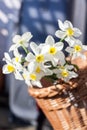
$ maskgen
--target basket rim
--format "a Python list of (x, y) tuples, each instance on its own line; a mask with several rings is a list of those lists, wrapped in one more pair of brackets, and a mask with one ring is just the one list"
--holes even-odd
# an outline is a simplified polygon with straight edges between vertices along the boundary
[(66, 90), (71, 90), (76, 88), (76, 85), (73, 87), (68, 84), (64, 83), (62, 84), (57, 84), (49, 86), (44, 88), (43, 86), (43, 88), (39, 88), (34, 86), (35, 87), (29, 87), (28, 92), (29, 90), (30, 95), (34, 97), (39, 98), (52, 97), (54, 96), (63, 94)]

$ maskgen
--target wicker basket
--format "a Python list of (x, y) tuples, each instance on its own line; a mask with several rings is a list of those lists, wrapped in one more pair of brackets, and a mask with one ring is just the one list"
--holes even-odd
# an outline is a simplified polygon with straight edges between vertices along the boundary
[(41, 108), (44, 113), (50, 122), (54, 129), (55, 130), (87, 130), (87, 61), (84, 62), (80, 59), (79, 59), (74, 62), (76, 63), (80, 66), (79, 77), (76, 79), (71, 80), (69, 84), (66, 84), (62, 82), (59, 83), (61, 84), (53, 85), (48, 82), (50, 81), (45, 81), (43, 78), (42, 82), (44, 86), (44, 88), (40, 88), (42, 89), (36, 87), (32, 88), (29, 88), (29, 92), (36, 100), (38, 104)]

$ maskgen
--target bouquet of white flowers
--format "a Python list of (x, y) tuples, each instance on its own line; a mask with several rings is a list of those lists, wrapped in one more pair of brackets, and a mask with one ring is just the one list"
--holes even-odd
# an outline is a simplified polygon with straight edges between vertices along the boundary
[[(54, 83), (55, 81), (56, 80), (61, 79), (67, 82), (72, 78), (76, 78), (77, 76), (76, 70), (76, 66), (71, 63), (71, 60), (75, 58), (79, 56), (83, 58), (86, 58), (84, 54), (83, 56), (83, 51), (87, 50), (87, 46), (83, 45), (81, 41), (77, 39), (76, 38), (81, 35), (81, 31), (78, 29), (73, 27), (73, 26), (70, 21), (66, 21), (63, 23), (59, 20), (58, 19), (59, 28), (62, 30), (57, 30), (55, 34), (58, 38), (61, 38), (60, 41), (59, 41), (55, 43), (55, 42), (54, 38), (50, 35), (46, 37), (45, 43), (40, 44), (38, 45), (34, 42), (32, 42), (28, 43), (31, 38), (32, 38), (32, 34), (29, 32), (24, 33), (22, 36), (18, 35), (15, 35), (12, 40), (14, 44), (10, 47), (9, 51), (11, 52), (12, 50), (13, 54), (13, 56), (11, 59), (8, 53), (5, 53), (4, 56), (3, 60), (7, 61), (6, 62), (6, 65), (3, 66), (3, 73), (7, 74), (12, 73), (14, 73), (16, 79), (23, 80), (25, 80), (25, 83), (29, 86), (34, 86), (42, 87), (41, 81), (42, 77), (52, 78), (51, 79)], [(64, 50), (69, 53), (70, 59), (68, 62), (63, 52), (64, 48), (64, 41), (66, 41), (68, 45), (67, 46)], [(19, 48), (22, 47), (24, 50), (26, 54), (24, 55), (23, 55), (19, 52)], [(30, 48), (32, 51), (29, 50), (29, 46)]]
[[(72, 62), (72, 61), (78, 57), (80, 57), (86, 61), (86, 57), (83, 53), (87, 50), (87, 46), (82, 44), (82, 42), (78, 39), (77, 38), (81, 35), (81, 31), (77, 28), (73, 27), (72, 23), (71, 22), (67, 20), (66, 20), (63, 24), (61, 20), (58, 20), (59, 30), (56, 31), (55, 34), (60, 40), (57, 41), (59, 42), (55, 42), (54, 38), (50, 35), (48, 35), (44, 43), (41, 43), (38, 45), (34, 42), (31, 41), (32, 36), (31, 32), (27, 32), (22, 35), (23, 36), (17, 35), (15, 35), (12, 40), (14, 44), (9, 48), (9, 52), (13, 52), (12, 59), (9, 54), (5, 52), (4, 54), (4, 58), (3, 59), (6, 63), (3, 67), (3, 73), (7, 74), (12, 73), (14, 73), (16, 79), (23, 80), (24, 80), (27, 85), (33, 87), (28, 91), (32, 94), (31, 95), (35, 97), (38, 103), (52, 124), (55, 130), (73, 130), (79, 128), (78, 130), (85, 130), (87, 129), (86, 124), (87, 126), (87, 116), (83, 113), (85, 120), (81, 114), (83, 112), (81, 111), (76, 108), (80, 105), (78, 103), (84, 102), (87, 111), (87, 104), (86, 100), (83, 100), (82, 97), (87, 100), (87, 93), (80, 97), (80, 92), (78, 93), (77, 94), (76, 90), (71, 90), (75, 88), (73, 87), (71, 81), (74, 81), (71, 79), (77, 78), (78, 76), (78, 70), (79, 66)], [(65, 51), (69, 57), (67, 59), (64, 53)], [(24, 52), (23, 53), (19, 50), (22, 48)], [(49, 86), (49, 82), (51, 82), (51, 86)], [(67, 44), (65, 47), (65, 43)], [(85, 111), (84, 108), (83, 111)], [(53, 114), (55, 113), (56, 115)], [(70, 116), (71, 113), (71, 118)]]

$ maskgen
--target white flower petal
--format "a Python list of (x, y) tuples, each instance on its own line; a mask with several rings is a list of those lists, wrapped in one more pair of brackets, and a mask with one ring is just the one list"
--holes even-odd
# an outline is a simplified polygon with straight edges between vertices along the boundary
[(58, 42), (55, 44), (55, 48), (56, 47), (58, 51), (62, 50), (64, 45), (63, 42)]
[(56, 37), (60, 38), (64, 38), (66, 35), (66, 33), (60, 30), (59, 30), (55, 32)]
[(65, 64), (65, 56), (63, 52), (61, 51), (60, 51), (56, 54), (58, 55), (57, 59), (58, 59), (60, 64), (63, 65)]
[(30, 80), (25, 80), (25, 84), (26, 83), (28, 87), (33, 87), (32, 84)]
[(19, 35), (15, 35), (12, 40), (14, 44), (15, 43), (19, 43), (20, 39), (21, 41), (21, 36)]
[(16, 63), (14, 62), (15, 67), (19, 72), (23, 70), (23, 66), (19, 63)]
[(2, 70), (3, 74), (10, 74), (10, 73), (7, 69), (7, 64), (3, 66)]
[(22, 39), (27, 42), (32, 38), (32, 36), (31, 32), (27, 32), (22, 35)]
[(21, 74), (17, 71), (14, 73), (16, 79), (20, 80), (24, 80)]
[(72, 65), (65, 65), (65, 67), (67, 70), (71, 70), (75, 67)]
[(11, 62), (11, 59), (8, 53), (5, 52), (4, 55), (3, 61), (7, 61), (5, 62), (7, 63)]
[(78, 77), (78, 74), (73, 71), (71, 71), (70, 74), (70, 79), (73, 78), (74, 78)]
[(29, 54), (25, 57), (26, 61), (30, 62), (34, 60), (35, 58), (35, 56), (30, 52), (31, 53), (27, 53)]
[(32, 81), (32, 85), (35, 86), (36, 86), (40, 88), (42, 88), (43, 87), (40, 81)]
[(21, 56), (20, 52), (19, 54), (17, 47), (13, 52), (14, 56)]
[(65, 31), (64, 25), (61, 20), (58, 20), (58, 24), (60, 29), (63, 31)]
[(67, 20), (64, 22), (64, 27), (65, 29), (69, 28), (73, 28), (73, 26), (71, 22)]
[(45, 41), (45, 43), (52, 45), (55, 43), (54, 38), (50, 35), (48, 35)]
[(53, 73), (51, 70), (47, 69), (45, 69), (45, 74), (48, 75), (52, 75)]
[(66, 52), (71, 53), (73, 52), (73, 48), (69, 47), (68, 46), (65, 50)]
[(82, 33), (78, 28), (74, 28), (74, 35), (75, 37), (79, 37)]
[(76, 39), (73, 37), (66, 37), (65, 40), (69, 45), (70, 46), (72, 47), (75, 43)]
[(76, 39), (74, 42), (74, 45), (77, 45), (75, 44), (82, 46), (82, 42), (80, 40)]
[(11, 46), (9, 49), (9, 52), (15, 50), (16, 46), (16, 44), (14, 44), (12, 45)]
[(28, 69), (31, 74), (35, 69), (37, 65), (35, 62), (30, 62), (28, 65)]
[(30, 47), (35, 54), (38, 55), (36, 54), (40, 53), (40, 49), (38, 45), (34, 42), (31, 42), (30, 45)]
[(41, 51), (42, 54), (44, 54), (48, 53), (50, 46), (48, 43), (47, 45), (43, 46), (42, 50)]
[(53, 66), (56, 66), (58, 63), (58, 59), (52, 58), (51, 63), (52, 61)]

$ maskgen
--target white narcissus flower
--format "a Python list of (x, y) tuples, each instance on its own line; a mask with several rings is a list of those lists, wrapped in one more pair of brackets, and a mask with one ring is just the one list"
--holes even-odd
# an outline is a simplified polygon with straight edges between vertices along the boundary
[[(27, 85), (32, 87), (34, 85), (35, 86), (42, 87), (41, 83), (40, 82), (40, 78), (42, 77), (38, 76), (37, 75), (34, 71), (29, 71), (29, 69), (27, 70), (28, 69), (24, 69), (23, 74), (22, 74), (26, 84), (27, 84)], [(38, 84), (38, 85), (37, 86), (37, 84)]]
[(40, 79), (45, 76), (50, 75), (52, 75), (53, 74), (51, 70), (47, 68), (48, 67), (42, 64), (38, 64), (37, 62), (31, 62), (28, 66), (28, 70), (31, 72), (37, 73), (35, 74), (39, 77), (37, 78)]
[[(13, 57), (11, 58), (8, 53), (4, 53), (4, 57), (3, 59), (6, 63), (3, 67), (3, 73), (6, 74), (12, 73), (14, 74), (16, 79), (23, 80), (24, 80), (27, 85), (32, 87), (34, 86), (43, 87), (41, 83), (42, 79), (45, 77), (51, 78), (53, 80), (57, 78), (60, 79), (64, 80), (66, 82), (73, 78), (75, 78), (79, 75), (73, 70), (76, 70), (75, 65), (70, 64), (72, 59), (76, 58), (78, 56), (85, 59), (87, 57), (82, 53), (87, 50), (87, 46), (81, 44), (83, 43), (79, 40), (74, 39), (78, 37), (81, 35), (81, 31), (73, 26), (71, 22), (67, 20), (64, 23), (60, 20), (58, 20), (58, 22), (60, 30), (57, 30), (55, 34), (58, 38), (62, 38), (59, 40), (61, 41), (55, 42), (54, 38), (50, 35), (48, 35), (44, 43), (39, 44), (39, 45), (34, 42), (31, 42), (29, 45), (28, 43), (32, 36), (31, 32), (27, 32), (20, 36), (21, 35), (15, 35), (12, 40), (14, 44), (10, 47), (9, 51), (12, 51)], [(62, 52), (65, 52), (66, 50), (69, 54), (69, 57), (71, 58), (67, 58), (71, 61), (67, 62), (66, 59), (65, 54)], [(18, 50), (22, 48), (25, 52), (24, 55)], [(68, 47), (64, 46), (64, 39), (68, 43)]]
[(75, 66), (70, 65), (66, 65), (64, 66), (60, 66), (59, 69), (55, 69), (54, 72), (58, 78), (59, 79), (61, 79), (65, 81), (66, 82), (68, 82), (70, 79), (75, 78), (79, 75), (72, 70), (74, 67)]
[(19, 53), (17, 49), (16, 48), (13, 52), (14, 56), (14, 58), (12, 59), (15, 64), (17, 64), (21, 63), (22, 59), (22, 55)]
[(29, 54), (25, 57), (26, 61), (31, 62), (36, 62), (40, 64), (44, 63), (43, 64), (47, 61), (47, 55), (42, 53), (42, 48), (38, 46), (37, 45), (36, 43), (32, 42), (30, 44), (31, 50), (32, 48), (33, 54), (32, 52), (28, 53)]
[(30, 79), (29, 76), (30, 72), (29, 74), (29, 71), (25, 68), (24, 67), (22, 75), (25, 82), (29, 87), (32, 87), (32, 84)]
[(65, 39), (67, 42), (71, 40), (72, 42), (74, 39), (74, 37), (79, 37), (81, 35), (81, 31), (77, 28), (73, 27), (72, 23), (71, 22), (67, 20), (66, 20), (63, 24), (61, 20), (58, 20), (58, 22), (59, 28), (62, 30), (57, 30), (55, 34), (58, 38)]
[(12, 61), (12, 60), (9, 55), (9, 54), (5, 52), (4, 55), (3, 62), (4, 60), (7, 64), (6, 63), (3, 67), (3, 72), (4, 74), (8, 74), (14, 72), (15, 70), (15, 66)]
[(15, 35), (12, 40), (14, 44), (10, 47), (9, 51), (12, 51), (16, 49), (21, 46), (24, 47), (28, 47), (28, 44), (29, 40), (33, 37), (32, 36), (31, 32), (27, 32), (25, 33), (21, 36), (19, 35)]
[(45, 56), (43, 54), (39, 54), (35, 55), (34, 54), (30, 52), (31, 53), (27, 53), (29, 54), (25, 57), (26, 61), (31, 62), (37, 61), (35, 62), (39, 63), (44, 63), (45, 61)]
[(73, 59), (77, 57), (82, 57), (80, 58), (86, 59), (86, 56), (82, 53), (87, 50), (87, 46), (82, 44), (83, 43), (79, 40), (74, 40), (72, 44), (71, 43), (68, 45), (71, 45), (67, 47), (66, 50), (70, 55), (72, 58)]
[(30, 73), (30, 79), (33, 80), (39, 80), (45, 75), (43, 69), (44, 71), (44, 66), (41, 64), (36, 63), (38, 62), (32, 62), (28, 64), (28, 70)]
[(39, 64), (38, 66), (36, 65), (34, 64), (36, 63), (30, 62), (32, 63), (28, 64), (28, 68), (24, 70), (22, 76), (23, 74), (24, 79), (26, 84), (30, 86), (37, 85), (38, 82), (39, 84), (38, 88), (39, 87), (42, 87), (40, 81), (40, 79), (44, 76), (44, 72), (40, 69), (42, 69)]
[(20, 73), (22, 70), (23, 69), (21, 64), (19, 64), (15, 65), (13, 61), (10, 57), (8, 53), (4, 53), (4, 57), (3, 60), (6, 61), (7, 65), (6, 63), (3, 67), (3, 73), (5, 74), (14, 73), (16, 79), (23, 80), (23, 79)]
[(66, 63), (65, 62), (65, 56), (63, 52), (62, 51), (63, 47), (63, 43), (61, 42), (59, 42), (55, 43), (55, 41), (53, 37), (49, 35), (46, 39), (45, 42), (45, 43), (42, 49), (42, 53), (45, 54), (49, 62), (50, 61), (51, 61), (54, 67), (55, 66), (59, 63), (62, 64)]
[(52, 74), (51, 70), (47, 69), (42, 65), (44, 64), (39, 64), (34, 62), (30, 62), (32, 63), (28, 64), (28, 69), (23, 72), (23, 76), (25, 80), (25, 83), (29, 85), (38, 85), (38, 87), (42, 87), (41, 82), (40, 83), (41, 78), (47, 75), (51, 75)]

